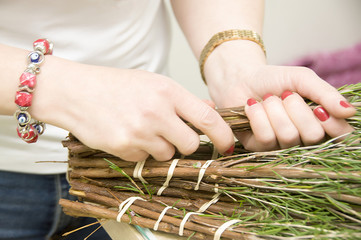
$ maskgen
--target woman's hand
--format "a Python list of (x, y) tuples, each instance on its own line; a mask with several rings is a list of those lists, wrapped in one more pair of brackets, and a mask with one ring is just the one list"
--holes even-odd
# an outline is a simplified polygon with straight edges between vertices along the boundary
[[(353, 129), (344, 119), (355, 114), (355, 110), (337, 90), (321, 79), (312, 70), (301, 67), (291, 67), (271, 66), (253, 59), (247, 59), (243, 56), (248, 51), (244, 48), (243, 55), (237, 55), (237, 51), (227, 52), (229, 45), (238, 43), (225, 43), (222, 50), (222, 45), (213, 52), (206, 63), (205, 72), (210, 94), (217, 106), (223, 108), (244, 105), (246, 114), (250, 121), (252, 131), (237, 133), (237, 137), (247, 150), (262, 151), (289, 147), (297, 145), (311, 145), (316, 144), (323, 140), (325, 133), (332, 137), (338, 136), (352, 131)], [(304, 101), (303, 96), (321, 105), (313, 111)], [(255, 43), (249, 43), (256, 45), (251, 47), (258, 47)]]
[[(96, 149), (100, 149), (129, 161), (140, 161), (146, 159), (150, 153), (157, 160), (170, 160), (175, 152), (175, 147), (183, 154), (187, 155), (193, 153), (199, 146), (199, 136), (183, 120), (187, 120), (207, 135), (212, 140), (219, 152), (223, 153), (234, 146), (234, 137), (232, 131), (215, 110), (206, 103), (196, 97), (172, 80), (162, 75), (139, 70), (125, 70), (77, 64), (57, 59), (57, 63), (52, 66), (52, 61), (47, 58), (47, 65), (41, 75), (54, 76), (53, 81), (45, 79), (39, 79), (33, 103), (33, 114), (41, 120), (69, 130), (85, 144)], [(58, 70), (55, 70), (58, 66), (64, 66)]]

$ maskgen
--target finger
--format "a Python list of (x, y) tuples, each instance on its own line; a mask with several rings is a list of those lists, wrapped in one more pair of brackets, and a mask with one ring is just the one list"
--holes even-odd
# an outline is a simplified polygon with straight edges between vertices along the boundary
[(187, 96), (183, 96), (176, 104), (176, 111), (179, 116), (188, 121), (205, 134), (206, 134), (220, 153), (224, 153), (228, 151), (234, 146), (234, 137), (233, 133), (231, 129), (228, 125), (216, 111), (210, 107), (205, 103), (196, 98), (195, 96), (187, 94)]
[[(333, 87), (325, 81), (320, 78), (311, 70), (307, 68), (299, 68), (301, 74), (296, 78), (292, 79), (294, 84), (295, 88), (290, 90), (298, 92), (301, 96), (306, 97), (311, 100), (321, 105), (332, 115), (337, 118), (347, 118), (352, 116), (356, 113), (356, 109)], [(303, 79), (297, 79), (301, 77)]]
[(155, 160), (160, 161), (166, 161), (172, 159), (175, 153), (175, 149), (173, 145), (161, 136), (157, 136), (150, 139), (143, 139), (145, 140), (142, 144), (143, 149), (151, 155), (152, 155)]
[(216, 108), (216, 106), (214, 102), (208, 99), (203, 99), (203, 103), (204, 102), (209, 106), (214, 109)]
[(258, 141), (252, 131), (245, 131), (241, 132), (235, 132), (235, 136), (244, 147), (246, 149), (250, 151), (267, 151), (271, 150), (280, 149), (276, 143), (274, 147), (273, 147), (270, 145), (265, 144)]
[(305, 103), (303, 99), (299, 94), (290, 92), (291, 91), (285, 91), (282, 95), (283, 103), (288, 115), (298, 130), (300, 136), (304, 145), (313, 145), (319, 143), (324, 137), (325, 133), (320, 123), (315, 116), (312, 111), (310, 107)]
[(188, 126), (178, 117), (174, 117), (168, 121), (163, 129), (160, 133), (164, 138), (175, 146), (176, 146), (179, 152), (185, 155), (189, 155), (196, 151), (199, 147), (200, 141), (199, 135), (195, 132)]
[(279, 97), (268, 94), (263, 97), (264, 100), (262, 104), (267, 114), (268, 118), (275, 133), (279, 144), (282, 149), (302, 144), (300, 139), (298, 130), (293, 123), (285, 109), (281, 100)]
[(120, 158), (127, 161), (136, 162), (142, 161), (146, 160), (149, 156), (149, 152), (148, 154), (146, 151), (133, 148), (129, 151), (113, 151), (115, 152), (110, 151), (109, 153), (119, 157)]
[[(134, 142), (132, 137), (127, 137), (130, 135), (125, 131), (121, 131), (114, 133), (103, 141), (101, 141), (101, 145), (96, 142), (89, 142), (85, 141), (91, 137), (84, 138), (86, 139), (79, 138), (79, 140), (83, 142), (87, 142), (87, 146), (96, 149), (101, 149), (110, 154), (118, 157), (124, 160), (133, 162), (137, 162), (142, 161), (148, 158), (149, 154), (145, 151), (135, 146)], [(75, 132), (74, 136), (77, 136), (77, 132)]]
[(264, 150), (270, 150), (274, 149), (278, 147), (278, 145), (275, 133), (268, 119), (267, 113), (265, 111), (262, 105), (254, 99), (249, 98), (245, 107), (245, 112), (250, 122), (250, 125), (252, 129), (253, 135), (245, 134), (240, 140), (247, 145), (243, 145), (249, 150), (255, 150), (259, 151)]
[(354, 129), (354, 128), (348, 124), (346, 120), (344, 119), (335, 118), (328, 113), (323, 107), (319, 106), (320, 107), (316, 107), (313, 111), (315, 115), (319, 120), (322, 126), (328, 135), (332, 138), (345, 134), (349, 133), (355, 130)]

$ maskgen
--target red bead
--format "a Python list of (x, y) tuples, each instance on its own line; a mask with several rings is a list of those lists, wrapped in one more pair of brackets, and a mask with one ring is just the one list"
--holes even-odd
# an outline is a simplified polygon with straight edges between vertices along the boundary
[(20, 85), (23, 86), (27, 86), (31, 89), (33, 89), (35, 87), (36, 83), (36, 75), (28, 72), (24, 72), (20, 77)]
[(38, 134), (36, 134), (32, 139), (26, 140), (24, 140), (28, 143), (33, 143), (37, 142), (38, 138)]
[(32, 125), (28, 125), (29, 128), (28, 131), (22, 132), (19, 131), (19, 128), (17, 128), (17, 132), (18, 136), (28, 143), (32, 143), (36, 142), (38, 138), (38, 134), (34, 127)]
[(32, 98), (32, 94), (25, 92), (18, 91), (16, 92), (15, 103), (19, 106), (23, 107), (27, 107), (31, 106)]
[(36, 40), (33, 44), (34, 49), (36, 49), (37, 44), (38, 45), (42, 45), (44, 46), (44, 50), (43, 54), (52, 54), (52, 44), (46, 39), (40, 39)]

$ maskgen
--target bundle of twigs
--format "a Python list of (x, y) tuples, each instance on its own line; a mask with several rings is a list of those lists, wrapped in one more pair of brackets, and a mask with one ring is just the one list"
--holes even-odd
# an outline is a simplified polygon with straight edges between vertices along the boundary
[[(361, 84), (341, 88), (340, 90), (358, 109), (356, 116), (347, 120), (357, 129), (343, 140), (331, 139), (321, 145), (305, 147), (296, 147), (285, 150), (266, 152), (247, 152), (238, 144), (232, 157), (223, 157), (216, 154), (211, 143), (204, 141), (195, 153), (186, 157), (176, 154), (173, 160), (168, 162), (158, 162), (150, 158), (141, 163), (127, 162), (101, 151), (88, 148), (71, 135), (63, 145), (69, 149), (69, 172), (71, 188), (70, 193), (78, 197), (83, 201), (75, 202), (61, 199), (60, 203), (66, 213), (75, 216), (89, 216), (99, 218), (112, 219), (166, 232), (190, 237), (197, 239), (235, 239), (361, 239), (361, 145), (359, 144), (361, 136), (361, 109), (358, 104), (361, 100)], [(222, 116), (236, 132), (249, 128), (248, 122), (241, 108), (218, 110)]]

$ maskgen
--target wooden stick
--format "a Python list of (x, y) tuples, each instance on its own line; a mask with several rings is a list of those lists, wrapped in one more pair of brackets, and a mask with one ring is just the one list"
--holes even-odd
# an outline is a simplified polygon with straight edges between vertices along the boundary
[[(281, 164), (274, 166), (269, 165), (248, 170), (247, 168), (259, 166), (257, 163), (245, 163), (242, 168), (223, 168), (210, 166), (206, 170), (204, 176), (216, 179), (223, 177), (253, 178), (260, 177), (278, 178), (281, 176), (288, 178), (306, 178), (310, 179), (315, 178), (345, 179), (349, 179), (350, 177), (357, 177), (361, 175), (361, 172), (341, 172), (315, 171), (318, 169), (322, 169), (322, 166), (318, 166), (310, 165), (302, 168), (292, 167)], [(114, 178), (125, 177), (117, 171), (107, 168), (75, 168), (70, 173), (72, 178), (79, 178), (83, 176), (90, 178)], [(198, 176), (200, 170), (196, 168), (188, 168), (176, 167), (173, 173), (173, 177), (180, 177), (185, 178)], [(168, 168), (148, 168), (144, 167), (141, 175), (145, 178), (150, 177), (166, 177), (168, 173)], [(132, 176), (134, 169), (132, 168), (123, 168), (122, 170), (129, 175)]]
[[(113, 210), (107, 209), (101, 207), (83, 203), (70, 201), (65, 199), (60, 199), (59, 204), (63, 207), (63, 211), (69, 215), (78, 216), (85, 216), (90, 217), (111, 219), (115, 220), (117, 218), (118, 212)], [(122, 222), (127, 222), (131, 224), (136, 225), (147, 228), (153, 228), (156, 221), (152, 219), (142, 218), (144, 217), (132, 216), (130, 220), (128, 215), (124, 214), (121, 219)], [(210, 229), (212, 234), (211, 235), (198, 232), (196, 232), (193, 236), (194, 231), (190, 231), (187, 227), (192, 224), (189, 220), (185, 225), (186, 227), (183, 234), (185, 236), (192, 236), (197, 239), (211, 239), (216, 229)], [(158, 230), (169, 233), (178, 234), (179, 232), (179, 227), (173, 225), (162, 221), (159, 225)], [(255, 239), (253, 235), (254, 234), (232, 232), (230, 231), (226, 231), (221, 235), (225, 237), (232, 233), (232, 236), (237, 236), (233, 239), (248, 240)]]

